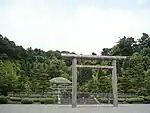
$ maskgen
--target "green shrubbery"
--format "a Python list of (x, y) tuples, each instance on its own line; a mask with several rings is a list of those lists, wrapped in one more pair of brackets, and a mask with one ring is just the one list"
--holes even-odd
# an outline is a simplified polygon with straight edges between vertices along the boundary
[(17, 101), (18, 102), (22, 100), (22, 98), (14, 97), (10, 97), (9, 100), (12, 101)]
[(144, 103), (144, 99), (142, 98), (128, 98), (127, 97), (126, 102), (131, 104), (134, 103)]
[(40, 103), (43, 104), (44, 104), (45, 100), (46, 99), (40, 99)]
[[(53, 97), (47, 98), (26, 98), (10, 97), (0, 96), (0, 104), (5, 104), (9, 103), (13, 104), (17, 104), (21, 103), (22, 104), (31, 104), (35, 103), (48, 104), (55, 104), (57, 100), (57, 99)], [(138, 104), (143, 103), (150, 103), (150, 96), (144, 97), (145, 96), (140, 96), (137, 98), (118, 98), (118, 102), (122, 104), (129, 103), (129, 104), (133, 104), (140, 103)], [(100, 103), (108, 103), (108, 99), (106, 98), (97, 98)], [(110, 101), (111, 105), (113, 103), (113, 99), (111, 97)]]
[(41, 99), (39, 98), (32, 98), (33, 102), (40, 102)]
[(122, 103), (126, 101), (126, 99), (124, 98), (120, 98), (119, 97), (118, 102)]
[(4, 96), (0, 96), (0, 104), (7, 104), (8, 102), (8, 98)]
[(16, 103), (29, 104), (35, 103), (48, 104), (52, 104), (56, 103), (56, 98), (55, 97), (45, 98), (24, 98), (12, 97), (8, 97), (8, 101), (10, 101), (7, 103), (13, 103), (11, 104)]
[(144, 99), (144, 103), (146, 104), (150, 104), (150, 96), (144, 97), (145, 96), (141, 96), (139, 97)]
[(23, 104), (33, 104), (33, 99), (25, 98), (26, 99), (22, 99), (21, 102)]
[[(144, 101), (146, 101), (150, 100), (150, 98), (148, 97), (143, 97), (146, 99), (140, 98), (118, 98), (118, 102), (123, 104), (127, 103), (131, 104), (134, 103), (132, 104), (137, 103), (144, 103)], [(98, 101), (101, 103), (108, 103), (108, 99), (106, 98), (98, 98)], [(110, 103), (112, 104), (113, 103), (113, 99), (110, 99)]]
[[(108, 99), (106, 98), (98, 98), (98, 101), (101, 103), (108, 103)], [(123, 103), (125, 100), (125, 98), (120, 98), (119, 97), (118, 102)], [(111, 97), (110, 101), (111, 105), (113, 103), (113, 99)]]
[(56, 99), (54, 98), (44, 98), (46, 99), (41, 99), (40, 102), (42, 104), (55, 104), (56, 103)]
[(55, 103), (55, 99), (53, 98), (49, 98), (45, 99), (45, 102), (43, 103), (48, 104), (54, 104)]
[(144, 101), (150, 101), (150, 96), (146, 96), (148, 97), (144, 97)]
[[(15, 103), (29, 104), (35, 103), (48, 104), (52, 104), (56, 103), (56, 98), (55, 97), (45, 98), (25, 98), (11, 97), (7, 97), (1, 96), (0, 99), (0, 103), (5, 104), (6, 103), (17, 104)], [(6, 101), (8, 102), (5, 102)]]
[(108, 103), (108, 99), (106, 98), (98, 98), (98, 101), (101, 103)]

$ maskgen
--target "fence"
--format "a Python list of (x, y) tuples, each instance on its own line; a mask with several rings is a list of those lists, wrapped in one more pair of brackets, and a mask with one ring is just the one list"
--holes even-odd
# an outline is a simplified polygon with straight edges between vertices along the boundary
[[(23, 97), (36, 98), (46, 97), (44, 98), (51, 96), (55, 96), (60, 95), (60, 96), (62, 95), (67, 97), (65, 98), (69, 97), (68, 98), (72, 96), (71, 93), (72, 92), (59, 92), (55, 91), (57, 92), (45, 92), (44, 94), (40, 94), (34, 93), (27, 94), (23, 92), (19, 93), (12, 93), (14, 92), (8, 93), (8, 96), (13, 97), (20, 97), (25, 98)], [(106, 98), (108, 97), (113, 98), (113, 94), (111, 93), (96, 93), (82, 92), (78, 92), (78, 98), (86, 97), (87, 98), (93, 95), (96, 97), (106, 97)], [(118, 96), (120, 98), (136, 98), (137, 96), (136, 94), (126, 93), (119, 93)]]

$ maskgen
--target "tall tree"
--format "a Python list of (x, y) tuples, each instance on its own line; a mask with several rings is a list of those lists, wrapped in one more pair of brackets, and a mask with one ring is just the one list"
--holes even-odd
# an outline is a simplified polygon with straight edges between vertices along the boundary
[(39, 87), (40, 89), (42, 94), (44, 94), (45, 91), (49, 89), (48, 88), (50, 87), (50, 80), (49, 82), (50, 78), (49, 80), (50, 76), (48, 74), (44, 73), (42, 73), (39, 78)]

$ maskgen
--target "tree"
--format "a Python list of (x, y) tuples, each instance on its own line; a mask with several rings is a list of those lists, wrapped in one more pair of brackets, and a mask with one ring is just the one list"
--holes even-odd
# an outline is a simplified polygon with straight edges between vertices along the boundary
[(145, 81), (145, 88), (148, 96), (149, 94), (150, 96), (150, 70), (147, 70), (145, 73), (146, 77), (144, 83)]
[(131, 37), (128, 37), (128, 38), (124, 36), (124, 37), (120, 39), (117, 43), (117, 45), (115, 45), (112, 49), (114, 50), (111, 50), (111, 54), (114, 55), (129, 56), (131, 56), (132, 55), (134, 51), (132, 50), (134, 50), (134, 46), (133, 45), (137, 42), (133, 40), (135, 39)]
[(66, 63), (62, 61), (57, 59), (55, 56), (49, 63), (49, 64), (47, 68), (46, 73), (50, 75), (51, 78), (57, 77), (61, 76), (64, 72), (62, 69), (67, 65), (64, 64)]
[(92, 52), (92, 55), (98, 55), (96, 53)]
[(15, 71), (16, 70), (10, 70), (12, 69), (11, 65), (12, 67), (11, 63), (9, 62), (10, 63), (8, 66), (7, 64), (2, 62), (2, 60), (0, 60), (0, 71), (1, 69), (0, 74), (0, 90), (1, 94), (5, 95), (5, 97), (8, 93), (9, 92), (13, 91), (14, 89), (16, 79), (16, 75), (14, 75)]
[(39, 87), (42, 94), (44, 94), (45, 91), (49, 89), (48, 88), (50, 87), (50, 80), (49, 82), (50, 78), (49, 80), (50, 76), (48, 74), (44, 73), (42, 73), (39, 78)]
[(111, 55), (110, 54), (110, 50), (112, 49), (107, 48), (103, 48), (101, 54), (107, 56)]
[(92, 77), (92, 69), (78, 69), (78, 81), (80, 86), (81, 84), (81, 86), (88, 82)]
[[(46, 52), (38, 48), (34, 49), (31, 48), (25, 49), (21, 46), (16, 45), (15, 43), (7, 38), (0, 35), (0, 94), (6, 95), (10, 92), (26, 92), (28, 95), (32, 91), (37, 93), (41, 92), (50, 91), (49, 86), (50, 88), (49, 79), (56, 77), (64, 77), (71, 80), (72, 76), (71, 67), (72, 59), (68, 58), (62, 58), (60, 53), (77, 54), (73, 52), (65, 51), (60, 52), (59, 50), (54, 51), (50, 50)], [(130, 56), (125, 60), (117, 61), (118, 88), (119, 92), (126, 93), (136, 93), (139, 95), (150, 95), (150, 76), (149, 72), (150, 68), (150, 39), (149, 34), (143, 33), (141, 37), (136, 40), (132, 37), (127, 37), (125, 36), (119, 39), (117, 43), (111, 48), (106, 48), (108, 47), (103, 48), (101, 55), (106, 55), (117, 56), (121, 55)], [(100, 70), (96, 71), (91, 69), (86, 69), (80, 70), (79, 68), (78, 73), (78, 88), (80, 91), (101, 92), (112, 92), (111, 85), (111, 77), (108, 75), (111, 75), (111, 70)], [(78, 64), (89, 65), (111, 65), (111, 61), (106, 61), (98, 60), (100, 61), (92, 60), (84, 60), (82, 59), (77, 61)], [(92, 55), (96, 55), (93, 51)]]

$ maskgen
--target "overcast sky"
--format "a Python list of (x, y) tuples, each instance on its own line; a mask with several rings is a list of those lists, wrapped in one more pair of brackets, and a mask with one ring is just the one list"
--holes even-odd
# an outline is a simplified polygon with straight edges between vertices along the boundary
[(143, 32), (150, 33), (150, 0), (0, 0), (0, 34), (7, 37), (18, 45), (21, 45), (25, 48), (30, 47), (35, 48), (39, 48), (45, 50), (65, 50), (67, 51), (85, 54), (90, 54), (93, 52), (100, 54), (102, 48), (107, 47), (111, 47), (118, 41), (119, 37), (128, 36), (139, 38)]

